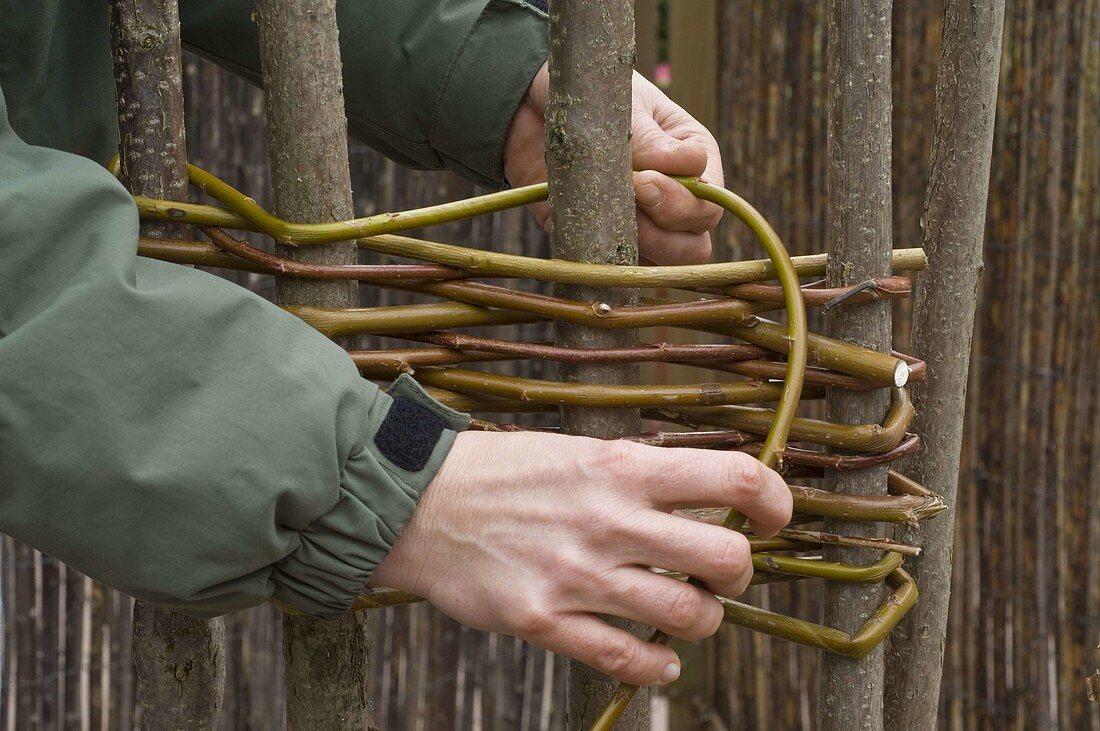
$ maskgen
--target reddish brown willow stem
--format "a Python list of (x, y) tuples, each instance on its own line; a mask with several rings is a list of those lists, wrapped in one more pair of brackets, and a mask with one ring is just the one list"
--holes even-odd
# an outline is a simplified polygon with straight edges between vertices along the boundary
[[(763, 347), (739, 344), (680, 345), (661, 343), (629, 348), (617, 348), (582, 350), (563, 348), (543, 343), (526, 343), (454, 333), (430, 332), (399, 334), (393, 336), (416, 341), (436, 344), (453, 349), (453, 359), (448, 361), (445, 351), (379, 351), (379, 358), (360, 355), (356, 360), (380, 377), (385, 377), (382, 368), (399, 364), (402, 370), (417, 366), (443, 365), (480, 360), (500, 360), (499, 355), (565, 362), (591, 362), (614, 363), (637, 362), (672, 362), (689, 366), (733, 373), (763, 380), (783, 380), (787, 364), (781, 360), (773, 360), (775, 353)], [(883, 387), (877, 383), (822, 368), (806, 368), (806, 382), (814, 385), (835, 386), (858, 391), (864, 391)], [(918, 376), (924, 377), (923, 361), (907, 357), (907, 362), (918, 364)]]
[[(198, 226), (216, 243), (215, 248), (197, 241), (183, 243), (167, 239), (142, 238), (139, 244), (139, 253), (157, 258), (209, 266), (223, 266), (263, 273), (317, 279), (340, 280), (347, 279), (385, 284), (389, 281), (411, 280), (434, 281), (487, 277), (458, 268), (435, 264), (371, 265), (328, 265), (303, 263), (262, 250), (233, 237), (216, 227)], [(857, 304), (888, 299), (902, 299), (911, 295), (911, 281), (908, 277), (892, 276), (873, 280), (873, 286), (859, 285), (837, 288), (821, 288), (806, 284), (802, 289), (805, 305), (822, 306), (842, 299), (844, 304)], [(723, 288), (687, 288), (702, 293), (720, 294), (758, 303), (783, 304), (782, 287), (759, 283), (746, 283)]]
[[(910, 278), (899, 276), (892, 276), (873, 279), (870, 285), (857, 285), (849, 287), (821, 288), (811, 284), (802, 287), (803, 299), (807, 306), (824, 306), (838, 300), (841, 304), (855, 304), (876, 301), (907, 298), (913, 292)], [(697, 291), (721, 294), (747, 300), (782, 304), (783, 298), (782, 287), (758, 283), (746, 283), (723, 288), (701, 288)]]
[(282, 275), (324, 280), (355, 280), (382, 284), (394, 280), (440, 280), (461, 278), (468, 276), (462, 270), (438, 264), (378, 265), (349, 265), (308, 263), (279, 256), (254, 247), (229, 235), (215, 227), (199, 226), (200, 230), (210, 238), (217, 247), (259, 267), (260, 271), (274, 275)]
[(762, 347), (740, 344), (686, 344), (658, 343), (629, 347), (580, 350), (561, 347), (547, 343), (517, 342), (500, 339), (446, 332), (426, 332), (395, 335), (400, 338), (439, 345), (464, 353), (474, 351), (561, 362), (602, 362), (615, 363), (638, 362), (661, 362), (758, 359), (770, 356), (772, 352)]
[[(317, 279), (369, 281), (383, 286), (406, 287), (462, 301), (454, 293), (463, 293), (465, 289), (430, 289), (432, 281), (463, 279), (472, 276), (468, 271), (442, 265), (329, 265), (304, 263), (261, 250), (231, 236), (216, 227), (200, 226), (201, 230), (221, 249), (255, 265), (267, 273)], [(907, 277), (893, 276), (875, 280), (873, 287), (867, 288), (862, 285), (828, 289), (802, 287), (805, 304), (822, 306), (842, 297), (846, 305), (889, 299), (906, 298), (911, 292), (911, 282)], [(748, 283), (725, 288), (697, 288), (701, 292), (711, 292), (742, 300), (739, 304), (745, 306), (750, 301), (762, 304), (783, 305), (783, 287), (756, 283)], [(633, 327), (630, 323), (616, 323), (616, 316), (620, 317), (627, 310), (599, 312), (609, 324), (604, 327)], [(495, 288), (487, 290), (499, 295), (503, 292), (545, 301), (578, 302)], [(766, 310), (748, 306), (745, 315)], [(675, 302), (677, 308), (687, 305), (701, 306), (695, 303)], [(703, 302), (723, 302), (727, 308), (731, 303), (722, 300), (703, 300)], [(659, 312), (669, 305), (654, 305), (655, 311)], [(630, 307), (631, 312), (647, 308)], [(165, 242), (158, 241), (146, 242), (159, 245)], [(470, 296), (477, 295), (478, 290), (471, 290)], [(691, 321), (706, 322), (706, 318)], [(584, 302), (586, 309), (592, 306)]]
[[(781, 380), (785, 374), (785, 362), (781, 360), (682, 360), (663, 350), (667, 344), (663, 343), (631, 349), (627, 348), (597, 349), (577, 351), (534, 343), (518, 343), (500, 340), (510, 347), (497, 347), (486, 343), (484, 349), (455, 349), (450, 347), (393, 349), (350, 352), (363, 375), (370, 378), (385, 379), (423, 367), (447, 366), (477, 362), (489, 362), (528, 358), (562, 362), (615, 363), (642, 362), (669, 362), (691, 367), (738, 374), (758, 380)], [(881, 384), (821, 368), (806, 368), (805, 381), (809, 385), (834, 386), (859, 391), (882, 388)], [(436, 341), (431, 333), (383, 334), (423, 342)], [(744, 348), (747, 356), (752, 345), (724, 345), (669, 346), (673, 348)], [(694, 357), (716, 355), (703, 351), (686, 353)], [(534, 347), (552, 349), (556, 352), (535, 353)], [(469, 339), (472, 346), (474, 336), (459, 335), (461, 339)], [(769, 350), (761, 349), (763, 355), (773, 355)]]
[(910, 434), (903, 442), (890, 451), (876, 454), (852, 455), (832, 454), (789, 447), (784, 454), (784, 460), (794, 464), (840, 470), (860, 470), (892, 462), (917, 453), (921, 448), (920, 436)]

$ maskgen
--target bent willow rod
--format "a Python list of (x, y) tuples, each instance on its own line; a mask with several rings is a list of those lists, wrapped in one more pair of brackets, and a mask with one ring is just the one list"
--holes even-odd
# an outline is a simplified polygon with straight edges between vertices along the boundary
[[(677, 178), (694, 195), (717, 204), (745, 223), (763, 247), (768, 259), (673, 267), (596, 265), (504, 254), (401, 236), (400, 232), (492, 213), (547, 199), (545, 183), (425, 208), (330, 223), (298, 223), (281, 220), (215, 176), (191, 164), (189, 180), (218, 205), (182, 203), (134, 197), (143, 218), (198, 225), (213, 243), (141, 239), (139, 253), (156, 259), (274, 275), (322, 279), (349, 279), (422, 295), (427, 301), (412, 305), (340, 309), (288, 306), (288, 310), (327, 336), (366, 334), (407, 341), (408, 347), (350, 353), (364, 377), (387, 380), (412, 372), (434, 397), (454, 408), (479, 414), (553, 412), (561, 405), (642, 409), (642, 417), (692, 431), (651, 432), (630, 439), (657, 446), (748, 451), (789, 478), (817, 479), (828, 469), (863, 469), (893, 462), (920, 449), (920, 440), (907, 432), (914, 415), (906, 384), (924, 378), (924, 363), (901, 353), (881, 353), (809, 332), (806, 307), (833, 308), (908, 297), (912, 285), (898, 273), (923, 269), (927, 263), (920, 248), (894, 251), (894, 276), (869, 280), (852, 287), (826, 289), (809, 279), (824, 274), (826, 256), (790, 257), (770, 224), (744, 200), (727, 190), (690, 178)], [(813, 579), (885, 584), (891, 589), (878, 611), (853, 635), (800, 619), (775, 614), (720, 596), (727, 623), (857, 658), (882, 641), (917, 599), (916, 585), (900, 564), (919, 549), (885, 539), (837, 535), (813, 529), (826, 516), (882, 523), (915, 523), (943, 511), (943, 501), (918, 484), (891, 470), (888, 497), (872, 498), (837, 494), (812, 487), (792, 486), (796, 525), (770, 540), (752, 536), (754, 584)], [(559, 320), (604, 328), (660, 328), (709, 333), (722, 340), (712, 344), (646, 343), (633, 347), (584, 350), (457, 332), (459, 328), (507, 326)], [(685, 384), (616, 385), (563, 383), (474, 370), (478, 365), (520, 360), (626, 363), (664, 362), (720, 376)], [(221, 229), (260, 232), (281, 243), (299, 247), (354, 239), (360, 248), (421, 263), (375, 265), (315, 265), (284, 258), (242, 242)], [(825, 386), (860, 390), (891, 388), (891, 408), (881, 424), (838, 424), (795, 414), (800, 401), (821, 399)], [(476, 281), (501, 277), (593, 286), (677, 290), (678, 299), (643, 299), (637, 307), (571, 300)], [(818, 552), (825, 542), (881, 549), (882, 558), (868, 566), (823, 561)], [(359, 597), (354, 610), (421, 601), (414, 596), (379, 588)], [(629, 702), (636, 689), (623, 684), (592, 729), (609, 729)], [(743, 517), (730, 510), (690, 511), (698, 519), (743, 531)], [(518, 431), (526, 427), (474, 419), (471, 429)], [(776, 310), (785, 322), (761, 317)], [(668, 642), (659, 632), (651, 640)]]

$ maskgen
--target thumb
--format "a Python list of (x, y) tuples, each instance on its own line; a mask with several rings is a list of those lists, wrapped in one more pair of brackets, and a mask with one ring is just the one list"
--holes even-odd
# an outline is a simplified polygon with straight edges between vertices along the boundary
[(700, 176), (705, 172), (708, 162), (707, 148), (700, 142), (679, 139), (669, 134), (650, 116), (635, 116), (632, 125), (632, 147), (633, 169), (638, 170), (653, 170), (668, 175)]

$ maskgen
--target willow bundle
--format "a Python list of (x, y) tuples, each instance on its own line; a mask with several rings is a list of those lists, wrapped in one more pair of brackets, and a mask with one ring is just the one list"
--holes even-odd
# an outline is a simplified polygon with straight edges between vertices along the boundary
[[(920, 450), (920, 439), (907, 431), (915, 413), (906, 386), (924, 377), (924, 363), (900, 353), (880, 353), (809, 332), (805, 310), (908, 297), (912, 286), (900, 273), (925, 268), (921, 249), (895, 250), (892, 276), (827, 290), (811, 280), (825, 271), (825, 256), (789, 257), (772, 228), (751, 206), (731, 192), (694, 179), (680, 179), (695, 195), (720, 205), (745, 223), (768, 252), (766, 260), (669, 267), (596, 265), (495, 253), (402, 236), (401, 231), (473, 217), (546, 199), (547, 186), (535, 185), (427, 208), (332, 223), (310, 224), (283, 221), (205, 170), (189, 166), (190, 181), (219, 205), (188, 204), (136, 197), (143, 218), (199, 226), (211, 243), (145, 238), (140, 243), (140, 254), (169, 261), (305, 278), (354, 280), (425, 295), (435, 301), (401, 306), (336, 309), (288, 306), (291, 312), (327, 336), (374, 335), (405, 342), (401, 347), (350, 353), (364, 377), (385, 381), (410, 372), (442, 403), (477, 415), (471, 429), (507, 431), (525, 429), (501, 417), (532, 412), (556, 412), (560, 406), (640, 408), (644, 419), (672, 426), (630, 438), (656, 446), (741, 450), (753, 454), (791, 479), (819, 479), (826, 470), (857, 470), (889, 464)], [(854, 634), (721, 598), (727, 622), (843, 655), (861, 657), (883, 640), (917, 600), (916, 586), (901, 564), (918, 549), (892, 541), (831, 534), (814, 528), (822, 518), (914, 524), (945, 510), (941, 499), (897, 472), (891, 472), (887, 497), (850, 496), (792, 484), (796, 524), (773, 539), (751, 538), (756, 584), (812, 578), (846, 582), (885, 582), (892, 590), (878, 611)], [(722, 341), (709, 344), (648, 343), (627, 347), (581, 350), (454, 331), (463, 328), (508, 326), (543, 321), (562, 321), (600, 328), (670, 327), (717, 335)], [(570, 363), (675, 363), (713, 374), (692, 384), (599, 385), (530, 379), (472, 370), (470, 365), (525, 359)], [(257, 249), (222, 230), (259, 231), (282, 243), (301, 246), (355, 240), (360, 248), (418, 261), (410, 264), (326, 265), (300, 263)], [(891, 409), (881, 424), (839, 424), (795, 415), (799, 402), (823, 398), (825, 386), (858, 390), (890, 389)], [(676, 298), (641, 300), (637, 306), (615, 306), (520, 291), (482, 281), (501, 278), (625, 288), (664, 288), (678, 293)], [(824, 544), (870, 547), (883, 551), (881, 559), (867, 567), (822, 560), (819, 552)], [(360, 597), (356, 610), (420, 601), (412, 595), (378, 588)], [(694, 511), (697, 518), (748, 532), (735, 511)], [(596, 727), (607, 728), (633, 693), (623, 686)], [(786, 324), (765, 316), (782, 312)], [(822, 448), (846, 450), (844, 454), (828, 454)]]

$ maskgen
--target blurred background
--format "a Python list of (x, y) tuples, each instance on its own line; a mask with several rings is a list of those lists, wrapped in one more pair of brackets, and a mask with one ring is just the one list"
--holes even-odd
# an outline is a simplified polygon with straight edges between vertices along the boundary
[[(1100, 350), (1100, 0), (1008, 0), (982, 283), (972, 366), (956, 540), (954, 586), (940, 713), (944, 729), (1056, 729), (1100, 731), (1100, 704), (1087, 701), (1084, 679), (1100, 666), (1100, 384), (1095, 360)], [(824, 2), (809, 0), (637, 0), (638, 68), (715, 132), (724, 153), (727, 186), (760, 208), (796, 255), (826, 250)], [(4, 669), (0, 695), (0, 729), (132, 729), (138, 722), (130, 641), (131, 599), (96, 584), (37, 551), (3, 538)], [(513, 639), (469, 631), (424, 605), (380, 610), (370, 615), (374, 663), (369, 685), (383, 729), (563, 729), (564, 675), (561, 660)], [(730, 627), (714, 639), (680, 649), (687, 660), (683, 680), (655, 697), (654, 729), (813, 729), (818, 651)], [(943, 0), (900, 0), (894, 4), (894, 246), (920, 245)], [(189, 158), (266, 203), (268, 186), (263, 104), (258, 90), (189, 53), (185, 56)], [(263, 607), (228, 618), (228, 679), (222, 726), (226, 729), (270, 729), (284, 726), (279, 612)], [(449, 173), (408, 171), (353, 142), (352, 171), (359, 215), (468, 197), (483, 191)], [(431, 239), (537, 256), (548, 255), (548, 240), (532, 218), (520, 211), (431, 229)], [(747, 600), (764, 608), (817, 618), (820, 587), (802, 582), (753, 588)], [(759, 258), (753, 244), (724, 223), (717, 238), (716, 259)], [(907, 308), (897, 307), (897, 347), (920, 356), (920, 343), (908, 344)], [(363, 288), (364, 303), (401, 303), (404, 295)], [(230, 276), (269, 295), (272, 282), (252, 275)], [(537, 340), (547, 334), (532, 326), (521, 336)], [(553, 377), (533, 363), (522, 374)]]

